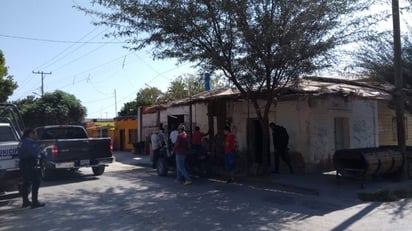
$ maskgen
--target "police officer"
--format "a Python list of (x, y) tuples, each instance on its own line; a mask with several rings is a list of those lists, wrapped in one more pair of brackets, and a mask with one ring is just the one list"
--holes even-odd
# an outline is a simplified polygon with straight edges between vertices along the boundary
[[(45, 206), (45, 204), (38, 201), (38, 192), (40, 184), (40, 175), (38, 170), (36, 167), (37, 163), (41, 158), (42, 153), (38, 145), (35, 141), (37, 137), (36, 132), (32, 129), (26, 129), (23, 134), (22, 140), (20, 145), (18, 149), (18, 153), (20, 160), (19, 164), (23, 179), (23, 183), (21, 193), (23, 201), (22, 208), (26, 207), (31, 206), (31, 208), (36, 208)], [(30, 187), (31, 185), (32, 202), (30, 202), (28, 198)]]

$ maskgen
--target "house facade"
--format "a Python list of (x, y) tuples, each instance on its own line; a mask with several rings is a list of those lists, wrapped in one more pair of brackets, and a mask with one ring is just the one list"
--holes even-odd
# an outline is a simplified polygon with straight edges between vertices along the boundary
[(114, 137), (114, 133), (115, 127), (113, 120), (102, 119), (98, 120), (99, 119), (94, 119), (94, 120), (86, 122), (85, 125), (88, 136), (96, 138), (101, 137), (110, 137), (113, 141)]
[(113, 147), (115, 150), (124, 151), (130, 151), (134, 150), (134, 146), (137, 142), (138, 126), (138, 121), (136, 117), (137, 116), (120, 116), (122, 117), (118, 117), (114, 118), (115, 131), (114, 132)]
[[(372, 86), (360, 84), (350, 81), (339, 81), (322, 78), (305, 78), (300, 81), (298, 85), (291, 87), (287, 93), (279, 97), (278, 101), (273, 103), (269, 113), (269, 122), (274, 122), (286, 128), (290, 137), (289, 146), (293, 164), (300, 172), (316, 172), (333, 169), (332, 159), (335, 151), (340, 149), (351, 148), (375, 147), (383, 145), (392, 145), (397, 144), (395, 112), (390, 106), (391, 95), (385, 90)], [(246, 174), (259, 174), (259, 166), (269, 165), (273, 167), (274, 161), (273, 155), (274, 149), (270, 141), (270, 148), (269, 163), (263, 163), (262, 142), (262, 129), (269, 129), (261, 127), (254, 108), (250, 102), (239, 97), (237, 92), (226, 89), (202, 93), (191, 98), (171, 103), (160, 110), (160, 123), (164, 126), (170, 128), (170, 117), (181, 117), (178, 122), (186, 124), (190, 128), (190, 121), (193, 127), (198, 125), (202, 130), (210, 132), (211, 150), (216, 158), (223, 159), (222, 141), (222, 131), (224, 127), (229, 125), (237, 138), (238, 163)], [(412, 126), (409, 113), (405, 117), (407, 131)], [(153, 113), (142, 117), (142, 123), (145, 124), (146, 118), (153, 118), (157, 114)], [(412, 138), (407, 133), (407, 144), (412, 144)], [(149, 124), (155, 120), (147, 119)]]

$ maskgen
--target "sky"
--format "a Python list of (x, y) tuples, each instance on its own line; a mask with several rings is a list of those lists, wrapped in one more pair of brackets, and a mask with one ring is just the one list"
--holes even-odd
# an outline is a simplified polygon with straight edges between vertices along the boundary
[[(156, 87), (163, 91), (167, 89), (169, 83), (177, 77), (186, 73), (197, 74), (196, 70), (188, 63), (177, 65), (176, 60), (153, 60), (150, 50), (132, 51), (124, 48), (120, 40), (112, 38), (105, 38), (104, 34), (110, 32), (110, 28), (93, 26), (92, 22), (96, 19), (91, 15), (86, 14), (72, 7), (75, 5), (90, 6), (88, 0), (1, 0), (0, 5), (0, 48), (3, 52), (9, 73), (19, 86), (8, 100), (12, 101), (23, 99), (30, 95), (38, 97), (41, 95), (42, 76), (37, 72), (52, 73), (44, 75), (44, 93), (61, 90), (75, 96), (87, 109), (87, 118), (114, 118), (125, 103), (134, 100), (138, 91), (149, 86)], [(391, 25), (390, 20), (386, 26)]]
[(25, 98), (30, 95), (41, 96), (41, 74), (34, 74), (33, 72), (52, 73), (44, 75), (44, 92), (48, 93), (61, 90), (75, 96), (87, 109), (87, 118), (113, 118), (126, 102), (134, 101), (138, 91), (149, 86), (156, 87), (165, 92), (171, 81), (180, 75), (196, 72), (189, 63), (177, 65), (176, 60), (153, 60), (150, 50), (132, 51), (123, 47), (122, 41), (112, 38), (105, 38), (104, 34), (110, 31), (107, 27), (98, 27), (91, 24), (95, 20), (94, 16), (88, 15), (72, 7), (77, 4), (88, 6), (90, 1), (84, 0), (16, 0), (10, 1), (2, 0), (0, 4), (0, 48), (3, 52), (9, 73), (19, 86), (8, 100), (13, 101)]

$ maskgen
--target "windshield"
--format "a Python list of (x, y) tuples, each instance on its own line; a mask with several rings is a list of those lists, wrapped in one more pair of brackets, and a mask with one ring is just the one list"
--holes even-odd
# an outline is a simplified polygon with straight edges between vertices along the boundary
[(39, 140), (52, 139), (72, 139), (87, 138), (87, 135), (84, 130), (80, 127), (55, 127), (51, 128), (42, 128), (37, 130)]
[(18, 140), (16, 134), (13, 129), (9, 126), (0, 126), (0, 142), (9, 141), (16, 141)]

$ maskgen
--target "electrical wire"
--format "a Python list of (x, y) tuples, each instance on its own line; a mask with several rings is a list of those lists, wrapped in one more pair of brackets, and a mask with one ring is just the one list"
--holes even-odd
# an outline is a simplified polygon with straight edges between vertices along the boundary
[[(41, 65), (33, 69), (42, 69), (52, 65), (58, 61), (60, 59), (57, 59), (65, 53), (65, 52), (69, 50), (77, 44), (71, 44), (71, 45), (67, 47), (52, 58), (47, 61)], [(83, 36), (78, 40), (79, 42), (81, 41), (92, 33), (98, 29), (98, 27), (95, 27), (94, 29)], [(79, 49), (86, 44), (82, 44), (82, 45), (78, 47), (73, 51), (72, 51), (60, 58), (61, 59), (66, 57), (70, 54)], [(94, 38), (98, 36), (97, 35), (95, 36), (89, 40), (89, 41)], [(100, 34), (106, 31), (106, 30), (102, 32), (98, 34)]]
[(4, 37), (9, 38), (27, 40), (36, 41), (54, 43), (60, 43), (79, 44), (106, 44), (104, 45), (111, 44), (124, 44), (124, 42), (91, 42), (71, 41), (46, 39), (38, 38), (33, 38), (29, 37), (12, 35), (0, 34), (0, 37)]

